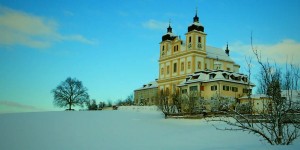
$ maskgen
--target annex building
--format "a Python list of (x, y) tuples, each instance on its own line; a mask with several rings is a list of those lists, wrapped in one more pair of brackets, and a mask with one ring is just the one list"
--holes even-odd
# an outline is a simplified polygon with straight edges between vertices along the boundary
[(160, 55), (158, 63), (159, 72), (158, 79), (148, 83), (139, 88), (134, 91), (134, 99), (136, 105), (152, 105), (158, 103), (158, 97), (161, 92), (170, 94), (177, 92), (181, 94), (186, 94), (192, 91), (196, 91), (200, 93), (200, 97), (207, 99), (218, 96), (229, 97), (236, 99), (243, 96), (248, 93), (248, 91), (253, 86), (248, 79), (247, 75), (240, 73), (239, 72), (240, 65), (236, 64), (230, 57), (230, 51), (227, 44), (226, 50), (206, 45), (206, 35), (204, 26), (200, 23), (196, 12), (192, 23), (187, 28), (187, 33), (184, 35), (186, 40), (182, 40), (179, 36), (173, 34), (171, 25), (168, 26), (167, 33), (163, 35), (160, 44), (159, 51)]

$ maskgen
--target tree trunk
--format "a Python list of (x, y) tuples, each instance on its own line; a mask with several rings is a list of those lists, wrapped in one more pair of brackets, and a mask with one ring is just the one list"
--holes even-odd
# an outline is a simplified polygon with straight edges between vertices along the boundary
[(71, 110), (71, 103), (69, 103), (69, 110)]
[(283, 128), (281, 120), (278, 120), (278, 128), (279, 132), (278, 130), (278, 135), (277, 139), (278, 145), (281, 145), (282, 144), (282, 140), (283, 136), (282, 138), (283, 134)]

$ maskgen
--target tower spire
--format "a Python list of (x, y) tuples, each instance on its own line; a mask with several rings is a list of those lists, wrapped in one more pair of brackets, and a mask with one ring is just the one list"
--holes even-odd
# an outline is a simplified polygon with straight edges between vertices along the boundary
[(196, 7), (196, 11), (195, 16), (193, 19), (194, 22), (199, 23), (199, 17), (197, 16), (198, 12), (198, 7)]
[(229, 51), (230, 53), (228, 46), (228, 41), (227, 44), (225, 52), (229, 57)]
[(167, 28), (167, 32), (170, 33), (172, 33), (171, 20), (170, 18), (169, 20), (169, 27)]

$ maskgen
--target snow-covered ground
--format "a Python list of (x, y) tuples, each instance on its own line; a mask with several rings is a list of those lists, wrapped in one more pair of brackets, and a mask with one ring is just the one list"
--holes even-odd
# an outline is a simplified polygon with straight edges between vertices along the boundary
[[(295, 141), (293, 145), (289, 146), (270, 146), (264, 141), (260, 141), (261, 138), (245, 132), (233, 132), (216, 130), (212, 125), (204, 120), (172, 119), (164, 119), (164, 116), (158, 111), (156, 107), (139, 107), (134, 106), (130, 107), (121, 107), (116, 111), (109, 110), (101, 111), (50, 112), (3, 114), (0, 115), (0, 150), (95, 150), (174, 150), (188, 150), (217, 149), (226, 150), (241, 149), (245, 150), (249, 149), (258, 150), (273, 149), (277, 150), (286, 149), (300, 149), (300, 140)], [(223, 125), (218, 122), (218, 126)]]

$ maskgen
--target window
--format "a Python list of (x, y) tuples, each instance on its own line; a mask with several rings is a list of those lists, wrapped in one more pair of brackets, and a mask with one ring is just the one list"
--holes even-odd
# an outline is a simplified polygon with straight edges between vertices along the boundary
[(215, 86), (211, 86), (211, 91), (216, 91), (217, 89), (217, 85), (213, 85)]
[(196, 86), (191, 86), (190, 89), (190, 91), (198, 91), (198, 87)]
[(248, 93), (250, 91), (248, 89), (244, 88), (243, 91), (243, 93)]
[(201, 69), (201, 63), (202, 62), (198, 61), (198, 69)]
[(203, 91), (204, 91), (204, 86), (200, 86), (200, 90)]
[(209, 79), (213, 79), (216, 75), (217, 74), (210, 74), (209, 77)]
[(161, 73), (163, 76), (164, 72), (164, 68), (161, 68)]
[(223, 90), (225, 91), (229, 91), (229, 86), (223, 85)]
[(175, 74), (177, 71), (177, 63), (174, 63), (173, 66), (173, 70)]
[(164, 50), (164, 46), (163, 45), (162, 50)]
[(184, 62), (181, 62), (181, 71), (184, 71)]
[(167, 66), (167, 74), (169, 74), (169, 66)]
[(201, 75), (194, 75), (193, 74), (192, 79), (199, 79), (197, 78)]
[(205, 63), (205, 69), (207, 69), (207, 63)]
[(229, 75), (225, 73), (222, 74), (225, 79), (229, 79)]
[(189, 43), (191, 43), (191, 35), (189, 38)]
[(227, 71), (230, 71), (232, 69), (228, 68), (227, 67)]
[(199, 35), (198, 39), (198, 43), (201, 43), (201, 37)]
[(188, 69), (192, 68), (191, 67), (191, 62), (189, 60), (188, 65)]
[(178, 45), (174, 46), (174, 52), (177, 52), (178, 50)]
[(181, 92), (182, 94), (186, 94), (187, 93), (187, 89), (183, 89)]
[(236, 87), (231, 87), (231, 90), (234, 92), (238, 92), (238, 88)]

